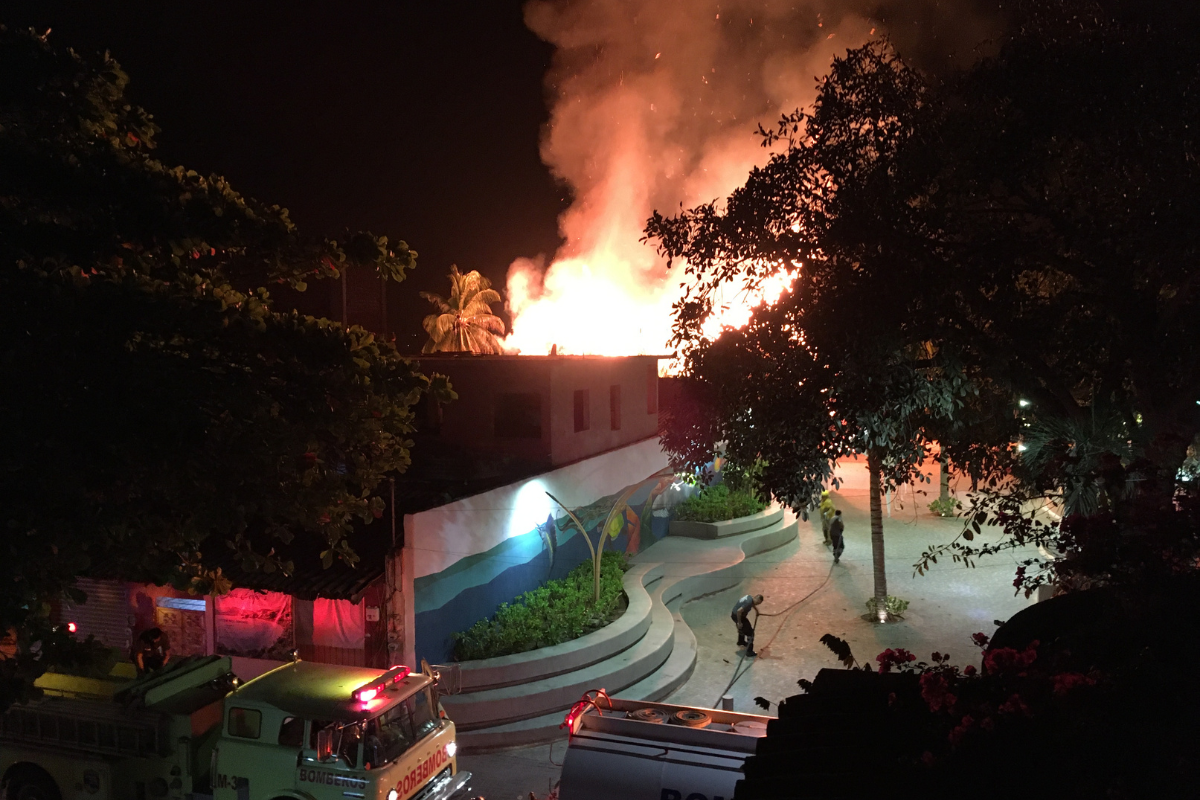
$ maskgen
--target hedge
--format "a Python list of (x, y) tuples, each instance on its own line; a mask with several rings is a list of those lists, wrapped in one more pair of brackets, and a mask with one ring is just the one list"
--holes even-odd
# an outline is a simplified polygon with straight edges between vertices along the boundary
[(763, 510), (767, 507), (759, 498), (748, 492), (740, 490), (731, 491), (725, 484), (718, 484), (703, 489), (696, 495), (677, 505), (674, 511), (674, 519), (682, 521), (711, 522), (725, 521), (754, 514)]
[(514, 654), (569, 641), (606, 625), (616, 616), (623, 593), (623, 574), (628, 569), (623, 553), (604, 552), (601, 565), (601, 594), (599, 604), (593, 604), (593, 565), (590, 559), (576, 567), (565, 579), (553, 580), (502, 605), (491, 619), (480, 621), (467, 630), (454, 634), (454, 658), (458, 661), (481, 659)]

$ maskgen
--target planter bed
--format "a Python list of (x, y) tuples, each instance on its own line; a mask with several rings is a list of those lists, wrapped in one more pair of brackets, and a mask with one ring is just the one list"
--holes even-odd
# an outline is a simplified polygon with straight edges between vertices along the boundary
[(769, 508), (752, 515), (718, 522), (672, 521), (669, 526), (669, 535), (701, 539), (715, 539), (744, 533), (768, 527), (777, 523), (783, 518), (784, 510), (780, 508)]

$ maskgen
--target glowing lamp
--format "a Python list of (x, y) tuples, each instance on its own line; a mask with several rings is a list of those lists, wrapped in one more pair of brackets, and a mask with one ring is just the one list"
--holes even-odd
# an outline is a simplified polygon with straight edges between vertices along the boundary
[(71, 621), (67, 623), (67, 628), (68, 632), (73, 634), (77, 632), (77, 626), (75, 622)]
[(407, 666), (395, 666), (378, 677), (354, 690), (351, 696), (353, 701), (365, 704), (375, 699), (383, 692), (409, 675), (411, 671)]
[(457, 750), (457, 745), (455, 741), (450, 741), (446, 746), (446, 754), (448, 758), (454, 758)]

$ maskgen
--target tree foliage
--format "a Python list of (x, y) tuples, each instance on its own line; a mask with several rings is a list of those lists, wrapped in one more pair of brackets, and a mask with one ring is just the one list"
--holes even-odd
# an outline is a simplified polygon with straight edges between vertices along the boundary
[(426, 316), (422, 324), (430, 338), (423, 348), (424, 353), (445, 352), (460, 352), (478, 354), (501, 354), (503, 350), (497, 337), (505, 334), (504, 322), (492, 313), (490, 305), (502, 301), (499, 293), (492, 289), (490, 281), (474, 270), (465, 274), (460, 273), (456, 265), (452, 265), (450, 275), (451, 291), (447, 299), (432, 293), (422, 292), (421, 296), (438, 309), (437, 313)]
[[(972, 523), (989, 524), (1005, 504), (1003, 524), (1013, 533), (1038, 498), (1069, 496), (1078, 508), (1130, 526), (1149, 509), (1170, 510), (1176, 475), (1200, 426), (1200, 374), (1197, 345), (1198, 168), (1194, 157), (1199, 71), (1191, 10), (1150, 4), (1027, 2), (1014, 10), (1014, 27), (994, 54), (942, 80), (920, 74), (881, 41), (851, 51), (836, 61), (811, 112), (796, 112), (762, 135), (778, 151), (725, 201), (650, 220), (646, 232), (669, 257), (685, 259), (695, 281), (677, 311), (677, 337), (687, 348), (692, 390), (711, 410), (696, 422), (771, 449), (775, 482), (791, 502), (802, 498), (824, 477), (819, 459), (884, 444), (884, 473), (900, 480), (922, 440), (942, 443), (950, 460), (993, 490), (977, 499)], [(706, 344), (697, 333), (719, 285), (757, 280), (802, 263), (793, 291), (771, 309), (760, 309), (748, 327)], [(960, 540), (951, 553), (969, 558), (980, 552)], [(1024, 435), (1027, 456), (1015, 458), (1011, 444)], [(1042, 542), (1059, 531), (1050, 524), (1032, 538)], [(1000, 483), (1011, 471), (1020, 481)]]
[(373, 491), (385, 474), (407, 467), (415, 403), (423, 391), (451, 396), (445, 378), (428, 378), (365, 330), (273, 309), (263, 281), (285, 282), (298, 289), (353, 265), (400, 281), (416, 257), (404, 243), (367, 233), (349, 234), (340, 242), (302, 237), (282, 209), (241, 196), (221, 178), (163, 164), (152, 157), (157, 129), (150, 115), (124, 99), (127, 77), (111, 57), (92, 59), (51, 45), (42, 35), (0, 30), (0, 245), (0, 418), (0, 463), (4, 487), (0, 629), (16, 629), (24, 656), (4, 662), (4, 675), (20, 686), (44, 667), (70, 659), (48, 627), (48, 608), (64, 591), (81, 601), (73, 577), (98, 568), (136, 580), (170, 583), (199, 592), (225, 589), (229, 581), (211, 564), (233, 550), (248, 569), (291, 569), (273, 550), (299, 533), (323, 541), (323, 560), (356, 560), (344, 537), (355, 520), (371, 520), (383, 507)]

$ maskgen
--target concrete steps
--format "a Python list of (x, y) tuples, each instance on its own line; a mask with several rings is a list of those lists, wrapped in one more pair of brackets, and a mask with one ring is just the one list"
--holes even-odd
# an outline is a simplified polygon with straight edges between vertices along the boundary
[(588, 690), (600, 688), (624, 699), (656, 701), (663, 699), (685, 683), (696, 665), (697, 639), (683, 619), (679, 609), (692, 599), (731, 587), (741, 581), (740, 566), (745, 558), (783, 545), (796, 537), (797, 525), (790, 515), (781, 516), (768, 526), (716, 541), (668, 536), (632, 559), (632, 565), (625, 577), (625, 588), (630, 600), (629, 610), (615, 623), (580, 639), (544, 650), (560, 650), (574, 645), (578, 653), (559, 653), (548, 659), (542, 651), (510, 657), (508, 665), (495, 664), (496, 658), (470, 664), (471, 680), (460, 679), (465, 692), (441, 698), (448, 714), (455, 722), (462, 752), (482, 752), (551, 741), (565, 735), (559, 727), (571, 706)]

